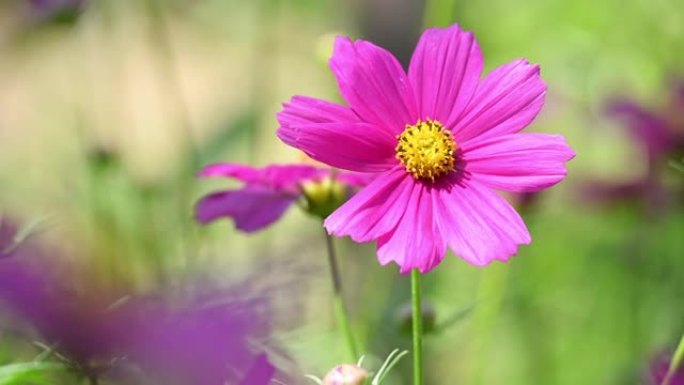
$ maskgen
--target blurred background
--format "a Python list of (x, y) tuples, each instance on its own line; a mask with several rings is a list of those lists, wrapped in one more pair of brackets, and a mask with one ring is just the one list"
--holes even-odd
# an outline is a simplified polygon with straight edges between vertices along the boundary
[[(240, 234), (227, 219), (201, 228), (193, 221), (193, 205), (205, 192), (238, 185), (224, 180), (196, 180), (195, 175), (202, 165), (214, 162), (240, 162), (258, 166), (302, 161), (302, 156), (276, 139), (276, 111), (295, 93), (340, 101), (327, 63), (335, 34), (367, 39), (392, 51), (406, 65), (423, 27), (456, 24), (474, 32), (484, 53), (486, 71), (522, 56), (539, 65), (549, 88), (545, 109), (528, 130), (564, 134), (577, 153), (564, 183), (542, 194), (508, 197), (524, 215), (534, 241), (510, 262), (478, 269), (451, 255), (424, 279), (430, 331), (425, 342), (428, 384), (651, 384), (653, 365), (672, 352), (684, 328), (684, 6), (679, 0), (470, 1), (440, 0), (3, 0), (0, 4), (0, 218), (0, 267), (28, 259), (36, 275), (18, 283), (49, 281), (45, 296), (28, 295), (37, 302), (78, 304), (57, 311), (80, 320), (82, 309), (101, 304), (107, 308), (130, 298), (163, 297), (172, 309), (196, 301), (208, 290), (223, 301), (255, 301), (268, 325), (248, 341), (264, 347), (285, 385), (308, 383), (303, 374), (322, 375), (346, 358), (344, 343), (335, 328), (321, 222), (293, 209), (276, 224), (256, 234)], [(114, 376), (115, 359), (59, 351), (68, 346), (39, 311), (15, 311), (33, 300), (3, 294), (10, 304), (0, 315), (0, 383), (132, 383)], [(379, 267), (372, 245), (356, 245), (346, 239), (337, 241), (347, 299), (355, 333), (370, 368), (376, 368), (393, 348), (409, 349), (410, 337), (406, 332), (408, 281), (395, 266)], [(410, 359), (405, 359), (390, 375), (387, 384), (410, 384)], [(11, 277), (24, 277), (10, 268), (0, 293), (15, 293)], [(87, 332), (118, 336), (96, 326)]]

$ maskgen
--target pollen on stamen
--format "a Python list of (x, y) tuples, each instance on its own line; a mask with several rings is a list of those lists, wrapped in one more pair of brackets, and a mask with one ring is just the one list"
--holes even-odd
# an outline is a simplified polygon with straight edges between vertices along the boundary
[(398, 143), (395, 149), (397, 157), (405, 168), (415, 179), (434, 182), (438, 178), (455, 170), (455, 163), (454, 156), (457, 146), (450, 131), (445, 129), (440, 122), (429, 118), (424, 121), (420, 120), (414, 125), (407, 125), (403, 132), (397, 137)]

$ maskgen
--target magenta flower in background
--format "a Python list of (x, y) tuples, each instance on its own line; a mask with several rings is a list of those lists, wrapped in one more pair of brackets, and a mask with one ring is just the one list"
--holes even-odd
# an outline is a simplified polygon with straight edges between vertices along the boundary
[(73, 282), (55, 274), (55, 266), (40, 268), (21, 259), (0, 261), (0, 305), (18, 317), (18, 327), (34, 329), (38, 337), (30, 337), (50, 346), (74, 368), (91, 378), (113, 378), (127, 384), (145, 384), (156, 383), (186, 385), (196, 384), (219, 385), (227, 383), (245, 385), (267, 385), (277, 376), (284, 376), (269, 360), (264, 350), (269, 345), (270, 321), (267, 299), (245, 298), (250, 289), (245, 282), (226, 289), (196, 288), (210, 293), (180, 304), (169, 297), (168, 291), (148, 298), (132, 297), (118, 301), (115, 307), (105, 297), (91, 294), (87, 297), (78, 294), (68, 285)]
[(193, 303), (180, 309), (176, 306), (133, 307), (138, 316), (137, 322), (127, 325), (127, 357), (143, 369), (148, 376), (164, 384), (197, 384), (218, 385), (229, 384), (252, 385), (268, 385), (276, 374), (276, 369), (262, 350), (269, 332), (269, 320), (262, 311), (265, 304), (258, 301), (241, 300), (228, 293), (216, 294), (212, 297), (195, 299)]
[(622, 122), (634, 146), (640, 150), (641, 159), (629, 159), (632, 164), (638, 163), (646, 165), (645, 172), (626, 181), (592, 180), (584, 184), (581, 191), (582, 197), (591, 202), (605, 204), (628, 201), (635, 201), (643, 203), (650, 213), (660, 213), (668, 206), (668, 202), (680, 194), (676, 187), (668, 185), (663, 179), (663, 171), (670, 161), (678, 161), (684, 154), (684, 78), (675, 79), (668, 85), (669, 91), (664, 102), (655, 108), (630, 98), (615, 98), (609, 102), (605, 112), (610, 116)]
[[(271, 308), (268, 294), (253, 285), (259, 280), (250, 274), (243, 280), (218, 287), (206, 283), (194, 284), (189, 280), (183, 284), (182, 295), (166, 286), (162, 292), (150, 292), (143, 296), (113, 296), (109, 290), (98, 285), (90, 275), (81, 275), (72, 262), (63, 265), (61, 255), (45, 254), (37, 241), (14, 242), (18, 226), (5, 217), (0, 219), (0, 250), (10, 244), (13, 252), (0, 260), (0, 308), (5, 317), (0, 331), (13, 330), (16, 336), (25, 335), (27, 341), (38, 341), (55, 349), (55, 353), (80, 374), (90, 378), (117, 379), (116, 383), (137, 384), (214, 384), (267, 385), (273, 380), (289, 381), (288, 377), (269, 362), (266, 352), (278, 351), (279, 347), (271, 342)], [(281, 352), (280, 362), (287, 358)]]
[(305, 198), (309, 209), (315, 213), (321, 211), (326, 215), (348, 197), (354, 189), (366, 185), (373, 175), (341, 172), (304, 165), (270, 165), (263, 168), (256, 168), (244, 165), (231, 163), (220, 163), (207, 166), (199, 172), (199, 177), (222, 177), (236, 179), (244, 183), (244, 187), (234, 190), (225, 190), (212, 193), (200, 199), (196, 206), (196, 218), (200, 223), (205, 224), (224, 217), (233, 219), (238, 229), (247, 232), (254, 232), (270, 225), (280, 218), (288, 208), (301, 199)]
[(330, 65), (347, 106), (296, 95), (277, 116), (280, 123), (278, 135), (284, 142), (333, 167), (354, 171), (379, 173), (372, 182), (326, 219), (325, 228), (335, 236), (349, 236), (356, 242), (377, 241), (378, 258), (382, 265), (395, 261), (405, 274), (415, 267), (425, 274), (440, 263), (448, 247), (471, 264), (482, 266), (494, 260), (506, 260), (517, 252), (518, 245), (530, 243), (530, 236), (520, 216), (494, 189), (521, 192), (537, 191), (559, 183), (566, 175), (565, 163), (575, 155), (562, 136), (518, 132), (530, 124), (543, 106), (546, 87), (539, 74), (539, 67), (521, 59), (499, 67), (482, 79), (482, 54), (472, 34), (455, 25), (445, 29), (429, 29), (422, 36), (414, 53), (407, 74), (390, 53), (366, 41), (337, 37)]
[(635, 144), (643, 149), (646, 159), (651, 163), (660, 161), (664, 157), (672, 156), (684, 152), (684, 79), (675, 79), (670, 83), (666, 102), (659, 109), (653, 109), (637, 101), (627, 98), (620, 98), (611, 101), (606, 109), (608, 114), (623, 121)]

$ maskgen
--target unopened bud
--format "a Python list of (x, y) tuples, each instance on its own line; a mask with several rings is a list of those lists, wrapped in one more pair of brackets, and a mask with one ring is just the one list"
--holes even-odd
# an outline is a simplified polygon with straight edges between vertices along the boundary
[(347, 186), (332, 177), (327, 177), (320, 180), (306, 182), (302, 185), (302, 189), (304, 198), (304, 204), (306, 211), (313, 215), (323, 218), (327, 217), (347, 200), (349, 194)]
[(364, 385), (369, 376), (368, 372), (364, 369), (356, 365), (344, 364), (335, 367), (327, 373), (322, 382), (322, 385)]

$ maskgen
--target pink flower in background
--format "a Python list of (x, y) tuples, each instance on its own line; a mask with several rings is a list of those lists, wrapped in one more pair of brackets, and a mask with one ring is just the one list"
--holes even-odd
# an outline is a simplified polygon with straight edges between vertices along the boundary
[(405, 274), (415, 267), (425, 274), (440, 263), (449, 248), (468, 262), (482, 267), (494, 260), (506, 260), (517, 252), (518, 245), (530, 243), (530, 236), (520, 216), (494, 189), (521, 192), (537, 191), (559, 183), (566, 175), (565, 163), (575, 155), (562, 136), (518, 132), (530, 124), (543, 106), (546, 87), (539, 74), (539, 67), (521, 59), (499, 67), (482, 79), (482, 54), (472, 34), (455, 25), (446, 29), (429, 29), (422, 36), (415, 51), (407, 74), (390, 53), (366, 41), (337, 37), (330, 65), (347, 106), (296, 95), (277, 116), (280, 123), (278, 135), (284, 142), (333, 167), (354, 171), (379, 173), (372, 182), (326, 219), (325, 228), (336, 236), (349, 236), (356, 242), (376, 241), (380, 264), (396, 262)]
[(94, 378), (119, 379), (115, 383), (136, 384), (156, 383), (221, 385), (226, 383), (245, 385), (267, 385), (278, 376), (284, 376), (269, 360), (265, 352), (270, 343), (271, 322), (267, 298), (249, 297), (249, 281), (235, 283), (225, 288), (191, 286), (202, 293), (185, 302), (177, 301), (167, 288), (161, 293), (150, 293), (148, 297), (128, 296), (120, 301), (113, 302), (92, 288), (86, 280), (75, 287), (90, 288), (83, 293), (71, 287), (77, 277), (69, 275), (67, 279), (57, 272), (62, 271), (61, 265), (28, 264), (27, 259), (36, 259), (32, 253), (20, 249), (16, 259), (6, 260), (0, 258), (0, 310), (8, 311), (16, 317), (16, 325), (11, 330), (21, 331), (25, 329), (30, 341), (36, 340), (54, 348), (57, 355), (68, 362), (69, 366)]
[(221, 163), (207, 166), (199, 172), (200, 177), (220, 177), (236, 179), (245, 183), (244, 187), (234, 190), (222, 190), (203, 197), (196, 205), (196, 218), (203, 225), (223, 217), (233, 218), (238, 229), (247, 232), (254, 232), (271, 224), (280, 218), (290, 206), (303, 198), (308, 209), (317, 215), (320, 211), (325, 216), (345, 200), (355, 187), (361, 187), (368, 183), (371, 176), (366, 174), (342, 173), (307, 165), (270, 165), (263, 168), (258, 168), (232, 163)]
[(665, 102), (654, 108), (628, 97), (617, 98), (609, 102), (605, 112), (609, 115), (622, 121), (635, 145), (642, 149), (645, 160), (651, 163), (656, 163), (665, 159), (681, 155), (684, 150), (684, 78), (675, 78), (669, 84)]
[(606, 110), (608, 116), (618, 119), (622, 123), (621, 128), (626, 130), (635, 148), (640, 150), (636, 157), (632, 156), (627, 161), (633, 164), (642, 164), (646, 167), (634, 167), (632, 171), (641, 173), (621, 182), (606, 178), (590, 180), (582, 186), (580, 197), (589, 202), (606, 205), (612, 205), (616, 203), (632, 202), (641, 203), (649, 215), (657, 215), (663, 213), (671, 202), (682, 196), (681, 187), (667, 182), (664, 171), (671, 166), (670, 162), (678, 162), (684, 155), (684, 78), (679, 77), (671, 80), (667, 86), (669, 91), (664, 93), (664, 101), (654, 106), (626, 97), (617, 98), (609, 101)]

